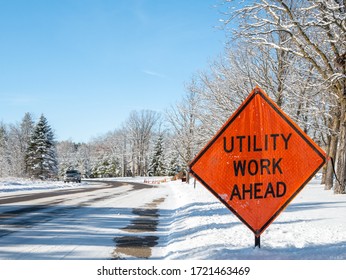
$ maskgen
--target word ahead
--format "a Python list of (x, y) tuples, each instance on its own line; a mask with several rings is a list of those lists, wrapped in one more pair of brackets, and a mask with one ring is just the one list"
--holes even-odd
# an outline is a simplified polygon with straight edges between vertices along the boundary
[(259, 237), (260, 235), (309, 181), (325, 162), (326, 154), (265, 94), (261, 89), (256, 87), (238, 109), (189, 165), (192, 174)]
[(286, 193), (286, 184), (283, 182), (277, 182), (275, 187), (273, 187), (272, 183), (268, 182), (267, 186), (263, 186), (263, 183), (252, 183), (248, 186), (247, 187), (244, 183), (240, 188), (236, 183), (233, 187), (230, 199), (231, 200), (234, 198), (238, 198), (239, 200), (256, 199), (264, 199), (268, 197), (278, 198), (283, 197)]

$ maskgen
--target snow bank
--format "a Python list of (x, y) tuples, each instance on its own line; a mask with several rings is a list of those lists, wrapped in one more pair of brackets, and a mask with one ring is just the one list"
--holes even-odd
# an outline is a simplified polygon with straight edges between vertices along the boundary
[(0, 194), (3, 193), (15, 192), (17, 193), (22, 192), (33, 191), (37, 191), (52, 190), (70, 188), (74, 188), (83, 187), (89, 183), (83, 182), (81, 184), (77, 183), (65, 183), (61, 181), (50, 181), (36, 180), (16, 178), (0, 178)]
[(319, 184), (319, 180), (315, 179), (309, 184), (302, 191), (261, 236), (261, 248), (254, 249), (254, 237), (252, 232), (244, 225), (223, 205), (207, 190), (198, 183), (194, 189), (193, 181), (190, 185), (178, 181), (168, 183), (167, 187), (172, 189), (173, 196), (162, 206), (170, 210), (170, 214), (165, 216), (163, 222), (169, 226), (169, 233), (162, 246), (166, 250), (162, 257), (166, 259), (282, 259), (346, 259), (346, 195), (334, 195), (331, 191), (327, 191)]

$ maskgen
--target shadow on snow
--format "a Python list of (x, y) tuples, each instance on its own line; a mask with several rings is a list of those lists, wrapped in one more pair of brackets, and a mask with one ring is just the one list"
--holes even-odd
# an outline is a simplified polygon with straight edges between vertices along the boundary
[[(134, 246), (159, 246), (164, 247), (183, 240), (209, 229), (218, 230), (229, 229), (242, 223), (227, 209), (223, 205), (216, 203), (194, 203), (172, 210), (161, 209), (157, 212), (148, 213), (148, 209), (136, 208), (98, 207), (84, 206), (78, 207), (60, 206), (46, 207), (42, 205), (30, 206), (16, 205), (16, 207), (0, 205), (0, 259), (54, 259), (69, 258), (84, 259), (81, 255), (73, 256), (73, 251), (76, 246), (101, 247), (109, 248), (109, 259), (113, 258), (111, 254), (117, 240), (120, 247), (127, 241), (133, 239), (137, 241), (147, 235), (150, 240), (143, 239), (149, 244), (134, 243)], [(185, 259), (192, 256), (207, 255), (209, 259), (301, 259), (326, 259), (334, 258), (346, 259), (346, 242), (326, 244), (309, 244), (303, 248), (290, 247), (280, 248), (275, 247), (256, 249), (252, 247), (240, 248), (225, 245), (225, 241), (221, 239), (219, 243), (207, 244), (201, 244), (196, 248), (174, 252), (167, 252), (163, 258), (170, 258), (174, 255), (178, 259)], [(284, 211), (291, 212), (318, 209), (325, 207), (346, 207), (345, 202), (321, 202), (319, 203), (303, 203), (292, 204)], [(215, 215), (221, 217), (227, 222), (220, 224), (214, 222), (198, 225), (194, 225), (190, 228), (172, 228), (173, 225), (182, 221), (187, 217), (208, 218)], [(141, 232), (131, 231), (134, 225), (142, 225), (148, 217), (144, 217), (142, 221), (138, 216), (136, 222), (131, 224), (139, 213), (150, 214), (160, 219), (155, 225), (155, 232)], [(30, 250), (30, 246), (51, 246), (56, 248), (42, 252)], [(294, 220), (275, 223), (280, 224), (291, 224), (303, 221), (309, 223), (309, 220)], [(97, 256), (87, 255), (85, 259), (97, 259)], [(40, 225), (44, 223), (44, 228)], [(302, 250), (306, 252), (302, 255)]]

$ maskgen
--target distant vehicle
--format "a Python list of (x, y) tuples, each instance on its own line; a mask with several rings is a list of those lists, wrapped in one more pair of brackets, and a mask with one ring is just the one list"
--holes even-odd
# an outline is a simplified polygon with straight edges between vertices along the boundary
[(64, 176), (64, 180), (65, 184), (67, 182), (76, 182), (81, 183), (81, 173), (77, 170), (67, 170)]

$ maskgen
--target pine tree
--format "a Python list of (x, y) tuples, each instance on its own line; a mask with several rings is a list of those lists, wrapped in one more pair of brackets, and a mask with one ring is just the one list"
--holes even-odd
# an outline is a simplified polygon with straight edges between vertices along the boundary
[(176, 151), (175, 153), (172, 153), (170, 163), (169, 161), (169, 166), (167, 171), (167, 175), (172, 176), (174, 176), (180, 172), (182, 168), (182, 164), (180, 163), (179, 162), (179, 155)]
[(52, 130), (43, 114), (42, 114), (39, 121), (35, 127), (27, 150), (26, 157), (26, 170), (28, 174), (36, 178), (40, 178), (42, 179), (55, 177), (58, 171), (58, 167), (54, 137)]
[(161, 134), (158, 139), (154, 149), (154, 153), (149, 170), (149, 174), (152, 176), (161, 176), (166, 175), (166, 170), (164, 162), (163, 142), (163, 137)]

